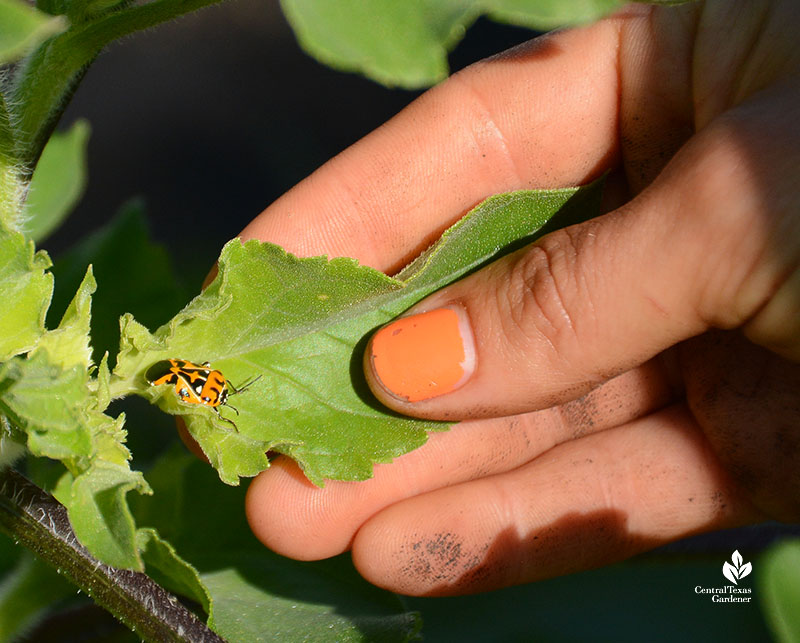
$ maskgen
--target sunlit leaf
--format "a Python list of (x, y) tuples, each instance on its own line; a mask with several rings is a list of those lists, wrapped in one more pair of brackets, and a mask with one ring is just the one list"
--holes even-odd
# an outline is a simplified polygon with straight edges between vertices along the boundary
[[(116, 396), (132, 390), (147, 397), (170, 413), (183, 415), (192, 434), (226, 483), (236, 483), (239, 476), (253, 475), (267, 466), (265, 451), (277, 451), (293, 457), (312, 481), (319, 484), (325, 479), (363, 479), (371, 476), (374, 463), (387, 461), (423, 444), (429, 431), (445, 429), (447, 424), (415, 420), (390, 413), (374, 399), (363, 378), (361, 367), (363, 344), (370, 332), (425, 297), (508, 250), (530, 240), (556, 212), (567, 221), (577, 212), (588, 218), (597, 212), (599, 186), (589, 188), (518, 192), (489, 198), (443, 234), (440, 240), (393, 279), (347, 258), (298, 258), (269, 243), (231, 241), (221, 253), (218, 278), (170, 322), (152, 334), (128, 317), (123, 322), (123, 343), (111, 388)], [(222, 406), (219, 413), (236, 423), (236, 428), (221, 420), (208, 405), (181, 403), (172, 386), (149, 387), (144, 374), (153, 363), (170, 358), (210, 363), (236, 386), (260, 376), (248, 391), (230, 400), (240, 414)]]
[(52, 360), (65, 369), (79, 364), (85, 370), (92, 364), (89, 337), (91, 314), (91, 301), (92, 295), (96, 289), (96, 283), (90, 266), (72, 301), (63, 316), (61, 322), (56, 329), (46, 332), (40, 339), (35, 350), (46, 350)]
[(31, 349), (44, 331), (44, 317), (52, 295), (53, 277), (47, 270), (50, 265), (50, 258), (42, 251), (36, 252), (32, 243), (19, 233), (10, 231), (0, 221), (0, 301), (14, 304), (0, 306), (0, 362)]
[(127, 466), (96, 459), (92, 465), (76, 477), (67, 472), (54, 490), (55, 497), (67, 507), (70, 522), (80, 542), (104, 562), (115, 567), (142, 570), (143, 566), (137, 545), (135, 524), (126, 500), (126, 494), (133, 489), (146, 493), (149, 489), (141, 473), (130, 470)]
[(154, 326), (162, 323), (169, 318), (170, 313), (182, 305), (188, 299), (185, 290), (179, 285), (167, 249), (153, 241), (149, 233), (143, 205), (135, 200), (123, 206), (118, 213), (105, 224), (55, 259), (53, 268), (56, 284), (52, 307), (47, 316), (50, 325), (59, 319), (90, 264), (99, 284), (92, 300), (92, 338), (93, 360), (97, 362), (107, 350), (114, 356), (119, 345), (119, 316), (126, 312), (132, 313), (143, 323)]

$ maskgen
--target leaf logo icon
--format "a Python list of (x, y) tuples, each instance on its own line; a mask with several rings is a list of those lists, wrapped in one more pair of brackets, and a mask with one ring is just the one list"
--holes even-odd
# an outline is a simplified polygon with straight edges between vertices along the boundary
[(732, 563), (726, 561), (723, 565), (722, 571), (724, 576), (733, 583), (738, 585), (738, 581), (750, 574), (752, 570), (752, 566), (750, 562), (744, 563), (741, 555), (737, 550), (733, 552), (731, 559)]

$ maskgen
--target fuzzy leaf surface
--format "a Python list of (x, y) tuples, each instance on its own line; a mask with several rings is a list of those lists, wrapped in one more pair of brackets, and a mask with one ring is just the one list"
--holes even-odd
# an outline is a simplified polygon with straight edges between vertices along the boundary
[(89, 339), (92, 296), (96, 289), (96, 283), (91, 266), (86, 271), (75, 295), (66, 310), (57, 328), (47, 332), (41, 337), (35, 351), (45, 350), (64, 368), (68, 368), (78, 365), (88, 370), (92, 363)]
[[(298, 258), (271, 244), (233, 240), (221, 252), (218, 278), (171, 321), (152, 333), (129, 317), (123, 319), (121, 351), (110, 389), (115, 396), (136, 391), (168, 412), (183, 415), (189, 429), (225, 482), (236, 484), (239, 476), (252, 476), (267, 466), (265, 451), (278, 451), (295, 459), (312, 482), (320, 485), (324, 479), (358, 480), (370, 477), (375, 462), (386, 462), (425, 443), (427, 431), (446, 429), (445, 423), (409, 419), (391, 413), (373, 398), (363, 378), (361, 363), (364, 342), (372, 331), (425, 297), (511, 249), (530, 241), (556, 213), (566, 221), (596, 215), (601, 190), (597, 184), (583, 188), (516, 192), (489, 198), (444, 233), (442, 238), (394, 278), (345, 258)], [(173, 385), (149, 386), (144, 374), (153, 363), (170, 358), (210, 363), (238, 388), (253, 377), (261, 377), (244, 393), (230, 397), (240, 414), (222, 406), (219, 413), (236, 424), (236, 429), (216, 416), (208, 406), (180, 402)]]
[(50, 265), (50, 258), (42, 251), (36, 252), (32, 242), (28, 240), (20, 233), (9, 230), (0, 221), (0, 300), (14, 304), (0, 307), (0, 362), (31, 349), (44, 331), (44, 320), (53, 290), (53, 277), (47, 270)]
[(65, 473), (54, 490), (54, 496), (67, 508), (70, 522), (79, 541), (96, 556), (106, 563), (118, 568), (142, 570), (143, 566), (136, 540), (136, 526), (127, 503), (126, 493), (135, 489), (145, 494), (150, 490), (141, 473), (130, 470), (127, 464), (116, 464), (97, 457), (88, 468), (76, 476), (69, 472)]
[(27, 434), (27, 447), (33, 455), (71, 461), (89, 457), (92, 452), (91, 434), (87, 426), (88, 416), (85, 410), (89, 398), (88, 377), (85, 369), (79, 366), (63, 369), (51, 360), (45, 351), (39, 351), (30, 358), (16, 357), (4, 363), (0, 371), (0, 412), (9, 418), (15, 427)]

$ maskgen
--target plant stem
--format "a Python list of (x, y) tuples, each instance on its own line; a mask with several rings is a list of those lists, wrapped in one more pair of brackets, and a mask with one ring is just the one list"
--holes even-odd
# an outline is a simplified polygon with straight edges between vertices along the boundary
[(8, 229), (18, 230), (22, 218), (23, 206), (27, 190), (28, 182), (19, 175), (18, 168), (11, 164), (6, 163), (4, 158), (0, 158), (0, 222), (3, 222)]
[(7, 228), (16, 229), (19, 222), (27, 188), (27, 184), (20, 175), (18, 166), (15, 161), (14, 149), (15, 145), (13, 130), (8, 111), (2, 91), (0, 91), (0, 222), (4, 223)]
[(17, 542), (26, 546), (40, 558), (58, 570), (145, 640), (162, 642), (173, 641), (224, 643), (223, 639), (209, 629), (174, 597), (144, 574), (134, 571), (117, 569), (104, 564), (95, 558), (77, 541), (68, 519), (66, 509), (51, 496), (16, 472), (9, 468), (0, 473), (0, 528)]

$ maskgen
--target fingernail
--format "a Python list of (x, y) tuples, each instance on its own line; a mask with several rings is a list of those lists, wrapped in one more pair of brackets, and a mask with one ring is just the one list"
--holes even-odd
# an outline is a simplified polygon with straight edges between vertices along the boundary
[(412, 402), (422, 401), (454, 391), (467, 381), (474, 370), (475, 362), (474, 341), (466, 313), (462, 308), (453, 306), (401, 318), (384, 327), (374, 335), (371, 342), (370, 357), (373, 371), (384, 388), (395, 397)]

